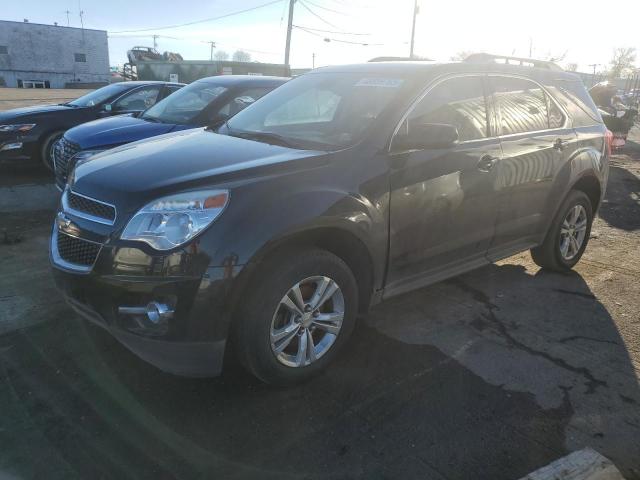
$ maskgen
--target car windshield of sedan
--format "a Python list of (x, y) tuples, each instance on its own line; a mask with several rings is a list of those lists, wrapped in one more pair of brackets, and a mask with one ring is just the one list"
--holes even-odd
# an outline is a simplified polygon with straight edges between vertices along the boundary
[(99, 104), (119, 93), (123, 93), (129, 86), (122, 84), (112, 84), (93, 91), (70, 102), (68, 102), (68, 105), (79, 107), (91, 107)]
[(405, 82), (403, 78), (369, 75), (365, 73), (314, 73), (301, 76), (280, 87), (228, 121), (226, 134), (268, 142), (270, 138), (279, 138), (295, 146), (335, 150), (356, 144), (376, 120), (393, 101), (401, 95)]
[(150, 108), (141, 115), (142, 119), (164, 123), (183, 124), (191, 124), (200, 113), (218, 97), (227, 91), (227, 88), (208, 82), (195, 82), (179, 90)]

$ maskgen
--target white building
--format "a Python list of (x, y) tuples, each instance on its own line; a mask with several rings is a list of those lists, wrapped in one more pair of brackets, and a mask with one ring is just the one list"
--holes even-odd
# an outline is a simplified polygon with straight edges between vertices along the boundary
[(0, 86), (19, 87), (63, 88), (69, 83), (104, 83), (109, 81), (110, 76), (109, 69), (107, 31), (18, 22), (0, 21)]

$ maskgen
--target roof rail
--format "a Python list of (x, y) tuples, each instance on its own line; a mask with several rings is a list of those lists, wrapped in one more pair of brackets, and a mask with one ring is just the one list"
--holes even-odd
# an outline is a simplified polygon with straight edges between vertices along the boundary
[(369, 63), (374, 62), (403, 61), (434, 61), (428, 58), (415, 56), (413, 57), (389, 56), (379, 56), (381, 57), (376, 57), (368, 60)]
[(468, 56), (464, 59), (464, 62), (475, 63), (503, 63), (511, 65), (515, 65), (526, 66), (550, 70), (563, 71), (562, 67), (551, 61), (547, 61), (528, 58), (509, 56), (488, 54), (486, 53), (476, 53)]

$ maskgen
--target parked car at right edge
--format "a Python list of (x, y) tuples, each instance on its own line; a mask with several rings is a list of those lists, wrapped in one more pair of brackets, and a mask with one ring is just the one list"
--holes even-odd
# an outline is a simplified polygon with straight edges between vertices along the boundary
[(204, 78), (192, 83), (137, 115), (122, 115), (85, 123), (67, 131), (54, 147), (55, 178), (57, 187), (62, 190), (69, 174), (76, 164), (87, 161), (92, 155), (111, 148), (135, 141), (167, 133), (203, 126), (215, 128), (269, 92), (286, 82), (289, 78), (262, 76), (229, 75)]
[(320, 68), (289, 81), (224, 123), (218, 130), (196, 129), (173, 133), (104, 152), (74, 170), (64, 192), (51, 237), (50, 252), (56, 283), (76, 312), (105, 329), (142, 358), (170, 373), (203, 376), (220, 374), (227, 351), (232, 352), (249, 371), (267, 383), (286, 384), (306, 380), (323, 370), (349, 342), (358, 314), (381, 301), (530, 249), (534, 261), (543, 268), (567, 272), (579, 261), (587, 245), (593, 219), (606, 190), (609, 152), (607, 129), (579, 77), (544, 62), (508, 59), (481, 55), (459, 63), (385, 62)]

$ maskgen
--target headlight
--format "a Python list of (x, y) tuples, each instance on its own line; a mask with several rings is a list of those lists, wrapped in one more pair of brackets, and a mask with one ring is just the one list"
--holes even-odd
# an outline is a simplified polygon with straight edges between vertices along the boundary
[(0, 125), (0, 132), (27, 132), (34, 128), (37, 124), (9, 124), (5, 125)]
[(228, 190), (206, 190), (182, 193), (161, 198), (150, 203), (138, 211), (128, 223), (120, 238), (126, 240), (136, 240), (145, 242), (157, 250), (168, 250), (181, 245), (190, 240), (207, 227), (221, 214), (228, 202), (229, 194)]
[(105, 151), (101, 149), (99, 150), (89, 150), (81, 151), (72, 157), (71, 161), (74, 168), (82, 164), (87, 162), (92, 156)]

